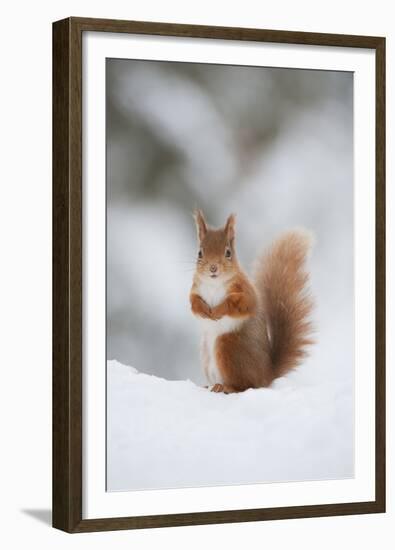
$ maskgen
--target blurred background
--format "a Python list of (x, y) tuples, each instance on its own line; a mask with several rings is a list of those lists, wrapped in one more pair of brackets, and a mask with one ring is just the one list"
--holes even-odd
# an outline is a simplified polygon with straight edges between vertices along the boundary
[(140, 371), (171, 379), (190, 379), (197, 383), (203, 382), (199, 358), (199, 326), (190, 311), (188, 297), (193, 275), (197, 245), (192, 210), (201, 207), (211, 225), (222, 225), (230, 212), (237, 212), (237, 245), (239, 258), (248, 272), (255, 256), (281, 232), (298, 225), (314, 231), (316, 243), (310, 262), (312, 288), (316, 301), (317, 344), (300, 373), (306, 380), (353, 376), (353, 77), (351, 73), (165, 62), (107, 59), (107, 357), (135, 367)]

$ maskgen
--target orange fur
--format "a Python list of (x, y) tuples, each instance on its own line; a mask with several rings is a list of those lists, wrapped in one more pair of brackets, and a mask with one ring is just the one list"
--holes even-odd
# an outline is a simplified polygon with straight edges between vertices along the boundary
[(233, 282), (228, 286), (226, 299), (220, 304), (212, 309), (212, 318), (217, 320), (221, 319), (225, 315), (233, 317), (246, 317), (254, 315), (257, 310), (257, 296), (254, 288), (241, 271), (237, 270), (237, 276), (235, 273), (235, 281), (237, 278), (237, 282)]
[(310, 318), (313, 307), (313, 300), (307, 288), (309, 277), (304, 265), (306, 257), (311, 246), (311, 236), (303, 231), (289, 231), (281, 236), (274, 244), (271, 249), (256, 262), (254, 278), (257, 289), (262, 299), (262, 312), (267, 320), (271, 337), (270, 342), (271, 356), (276, 377), (282, 376), (300, 364), (301, 360), (307, 355), (306, 347), (314, 343), (311, 337), (313, 327)]
[[(212, 391), (231, 393), (270, 385), (273, 380), (297, 366), (306, 354), (306, 347), (313, 342), (310, 338), (312, 327), (309, 318), (313, 303), (306, 290), (308, 276), (304, 268), (305, 259), (309, 246), (308, 237), (301, 231), (289, 232), (283, 235), (257, 263), (253, 283), (242, 270), (237, 260), (235, 246), (235, 216), (231, 215), (222, 229), (213, 229), (208, 226), (201, 211), (197, 211), (195, 217), (200, 248), (190, 298), (192, 312), (209, 323), (206, 327), (207, 334), (203, 339), (202, 355), (204, 370), (209, 379), (210, 367), (218, 379), (213, 384)], [(214, 344), (211, 357), (209, 344), (214, 338)], [(205, 301), (201, 294), (207, 295)]]
[(203, 318), (208, 318), (212, 319), (212, 313), (211, 309), (208, 305), (197, 293), (191, 292), (190, 296), (191, 308), (193, 313), (202, 317)]

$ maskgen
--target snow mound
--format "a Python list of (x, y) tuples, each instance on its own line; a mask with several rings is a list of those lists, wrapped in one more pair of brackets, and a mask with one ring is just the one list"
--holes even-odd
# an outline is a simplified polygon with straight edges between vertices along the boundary
[(216, 394), (189, 381), (171, 381), (141, 373), (116, 361), (109, 361), (107, 371), (107, 397), (108, 401), (107, 432), (107, 490), (112, 491), (240, 484), (266, 482), (339, 479), (353, 476), (353, 407), (352, 388), (349, 383), (330, 381), (324, 385), (301, 383), (296, 373), (276, 381), (271, 388), (264, 388), (231, 395)]

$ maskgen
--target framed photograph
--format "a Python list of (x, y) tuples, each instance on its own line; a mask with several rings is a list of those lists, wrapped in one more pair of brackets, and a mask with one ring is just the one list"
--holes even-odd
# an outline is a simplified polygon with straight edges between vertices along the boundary
[(377, 37), (91, 19), (68, 18), (53, 25), (53, 525), (67, 533), (385, 512), (385, 38)]

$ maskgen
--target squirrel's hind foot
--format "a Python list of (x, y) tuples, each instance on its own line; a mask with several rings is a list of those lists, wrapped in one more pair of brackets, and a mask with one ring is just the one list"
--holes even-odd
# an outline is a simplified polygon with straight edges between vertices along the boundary
[(227, 394), (234, 393), (238, 393), (239, 391), (234, 387), (230, 385), (217, 383), (213, 385), (210, 391), (216, 393), (223, 393)]
[(219, 383), (217, 383), (213, 385), (210, 390), (211, 392), (218, 393), (224, 392), (224, 385)]

